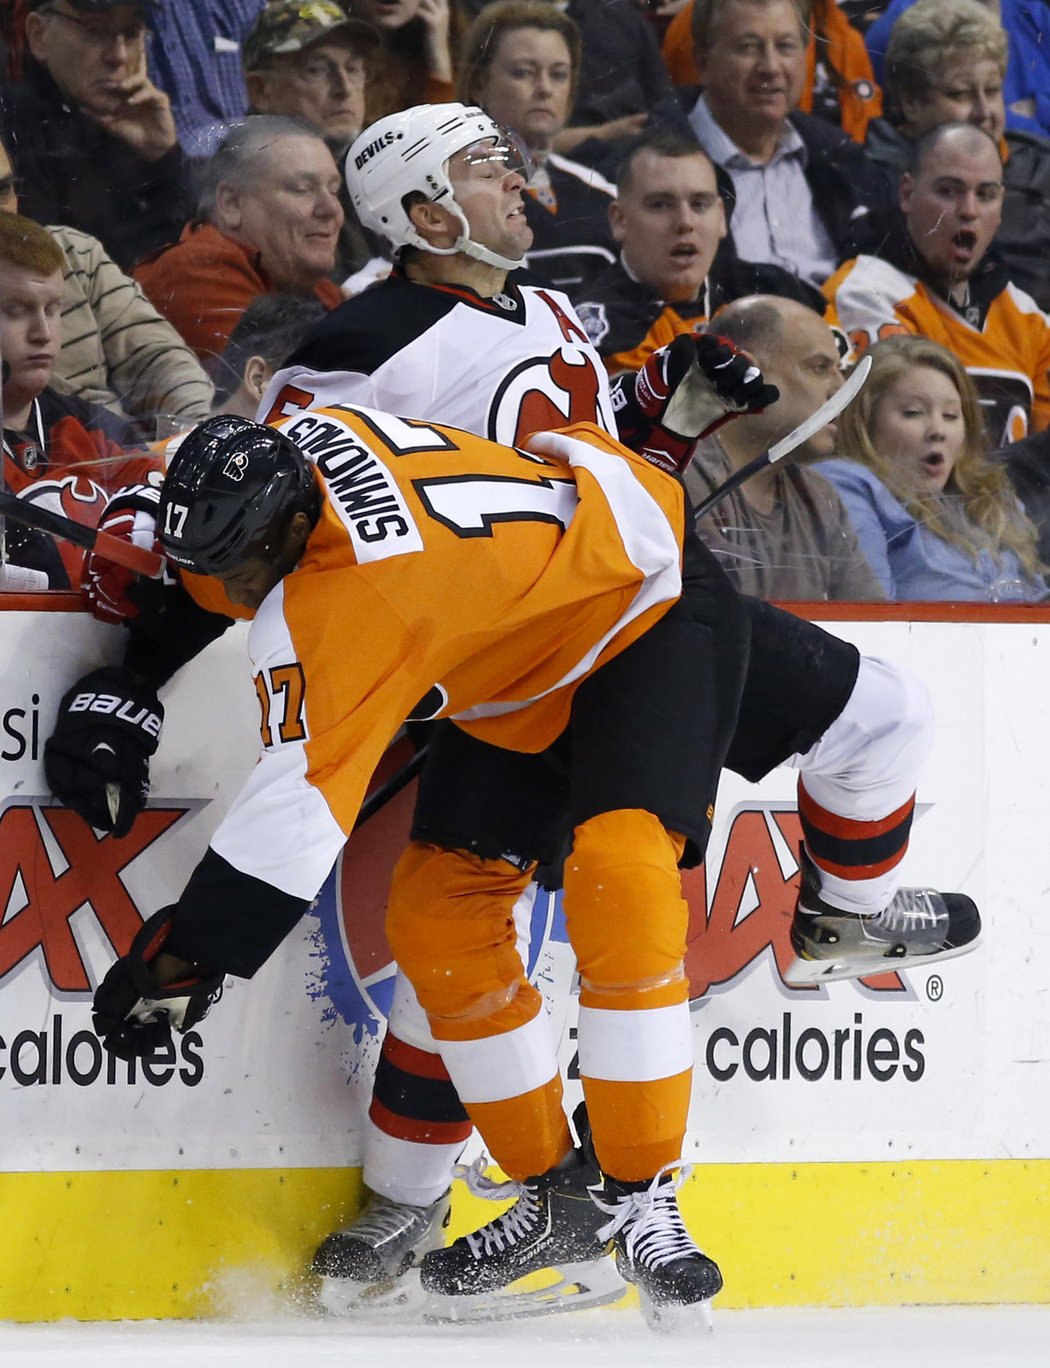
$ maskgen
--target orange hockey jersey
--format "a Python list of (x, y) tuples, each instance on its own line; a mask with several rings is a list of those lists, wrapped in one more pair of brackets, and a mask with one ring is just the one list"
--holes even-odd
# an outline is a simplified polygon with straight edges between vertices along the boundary
[(535, 436), (524, 453), (458, 431), (358, 408), (318, 408), (301, 412), (278, 424), (316, 465), (324, 492), (323, 512), (297, 568), (272, 591), (254, 617), (248, 641), (262, 714), (263, 758), (213, 838), (211, 847), (237, 869), (298, 897), (314, 897), (349, 832), (378, 759), (406, 717), (451, 717), (472, 734), (512, 750), (537, 751), (551, 743), (567, 724), (573, 690), (592, 670), (640, 636), (680, 596), (684, 501), (682, 486), (590, 424)]
[(833, 312), (828, 321), (841, 327), (859, 352), (877, 340), (900, 332), (924, 336), (953, 352), (965, 366), (976, 386), (995, 446), (1021, 439), (1029, 429), (1042, 430), (1050, 423), (1050, 319), (1027, 294), (1008, 282), (985, 294), (970, 321), (921, 279), (882, 257), (860, 256), (844, 264), (823, 286)]

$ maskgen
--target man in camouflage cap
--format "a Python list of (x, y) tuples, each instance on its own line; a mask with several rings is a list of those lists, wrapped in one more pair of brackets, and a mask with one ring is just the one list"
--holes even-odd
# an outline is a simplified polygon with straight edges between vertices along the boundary
[(368, 22), (353, 16), (333, 0), (269, 0), (243, 46), (243, 63), (251, 110), (255, 113), (301, 116), (316, 126), (336, 153), (343, 150), (361, 132), (365, 117), (365, 92), (368, 60), (381, 41), (377, 32)]

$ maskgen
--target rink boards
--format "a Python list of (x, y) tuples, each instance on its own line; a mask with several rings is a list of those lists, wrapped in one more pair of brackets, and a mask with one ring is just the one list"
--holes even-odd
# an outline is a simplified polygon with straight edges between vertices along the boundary
[[(683, 1194), (693, 1228), (725, 1270), (725, 1306), (1050, 1301), (1050, 973), (1048, 797), (1050, 613), (1021, 609), (997, 620), (912, 621), (888, 609), (884, 619), (833, 624), (865, 650), (909, 665), (929, 684), (938, 712), (937, 741), (921, 787), (906, 880), (966, 891), (978, 901), (987, 928), (979, 951), (931, 970), (800, 991), (784, 985), (798, 837), (794, 773), (780, 770), (757, 788), (728, 776), (722, 785), (707, 868), (687, 878), (693, 921), (689, 952), (696, 1062), (690, 1146), (698, 1167)], [(171, 1317), (253, 1306), (270, 1294), (309, 1291), (303, 1270), (317, 1241), (354, 1211), (360, 1192), (360, 1127), (393, 969), (381, 928), (385, 877), (405, 832), (410, 792), (381, 813), (349, 846), (314, 911), (250, 985), (235, 981), (209, 1017), (168, 1055), (130, 1066), (104, 1055), (90, 1030), (90, 992), (145, 915), (174, 898), (256, 756), (258, 713), (239, 628), (214, 645), (165, 692), (167, 720), (149, 808), (125, 841), (100, 841), (72, 814), (49, 803), (39, 753), (64, 689), (88, 667), (119, 658), (122, 634), (75, 611), (7, 597), (0, 617), (0, 1319)], [(553, 1001), (567, 1073), (574, 1074), (569, 957), (558, 903), (542, 900), (533, 909), (533, 969)], [(489, 1218), (493, 1209), (459, 1194), (456, 1230)]]

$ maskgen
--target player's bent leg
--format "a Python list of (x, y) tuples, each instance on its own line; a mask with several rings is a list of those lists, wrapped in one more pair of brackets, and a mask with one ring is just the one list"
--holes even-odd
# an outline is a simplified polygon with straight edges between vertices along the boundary
[(861, 657), (854, 691), (840, 714), (810, 751), (789, 761), (799, 767), (799, 811), (804, 837), (800, 894), (792, 926), (792, 942), (798, 958), (785, 975), (794, 984), (862, 976), (917, 963), (939, 962), (975, 948), (981, 921), (973, 901), (962, 894), (900, 887), (900, 866), (907, 849), (919, 770), (932, 745), (933, 711), (924, 685), (908, 672), (876, 658)]
[(427, 1207), (447, 1192), (455, 1165), (472, 1130), (472, 1124), (447, 1073), (424, 1012), (407, 977), (400, 971), (396, 977), (389, 1021), (378, 1061), (366, 1124), (363, 1175), (366, 1186), (390, 1200)]
[(624, 810), (599, 814), (578, 826), (564, 875), (567, 925), (580, 968), (579, 1061), (605, 1187), (593, 1199), (608, 1220), (599, 1233), (613, 1240), (619, 1272), (637, 1286), (647, 1320), (656, 1328), (683, 1331), (710, 1327), (709, 1303), (722, 1286), (720, 1270), (688, 1235), (675, 1195), (682, 1178), (681, 1155), (687, 1117), (693, 1054), (684, 959), (688, 914), (676, 865), (686, 843), (647, 811)]
[[(412, 981), (458, 1092), (482, 1136), (512, 1182), (498, 1194), (517, 1197), (510, 1210), (472, 1234), (426, 1256), (419, 1269), (424, 1291), (431, 1295), (427, 1313), (438, 1318), (492, 1319), (585, 1304), (620, 1296), (623, 1287), (594, 1232), (605, 1222), (585, 1191), (598, 1173), (572, 1140), (562, 1108), (555, 1045), (539, 993), (526, 982), (518, 952), (513, 908), (529, 874), (508, 863), (417, 844), (400, 860), (394, 879), (388, 915), (390, 946)], [(522, 1276), (551, 1268), (559, 1280), (536, 1298), (511, 1288)], [(605, 1267), (584, 1274), (582, 1266), (597, 1260)]]
[(413, 984), (458, 1095), (489, 1148), (509, 1176), (519, 1180), (551, 1168), (570, 1152), (572, 1143), (562, 1105), (555, 1045), (539, 992), (527, 981), (518, 951), (513, 908), (530, 875), (506, 860), (494, 860), (414, 842), (401, 858), (394, 875), (387, 919), (388, 937), (396, 959)]
[(576, 955), (580, 974), (579, 1063), (599, 1162), (605, 1174), (629, 1181), (649, 1179), (658, 1169), (680, 1157), (687, 1119), (693, 1055), (684, 959), (688, 914), (676, 862), (683, 843), (666, 831), (657, 817), (643, 810), (601, 813), (578, 826), (564, 872), (564, 904), (569, 938)]

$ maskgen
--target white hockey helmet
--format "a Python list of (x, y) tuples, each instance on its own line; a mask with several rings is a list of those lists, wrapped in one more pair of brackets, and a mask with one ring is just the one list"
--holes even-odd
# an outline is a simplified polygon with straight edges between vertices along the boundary
[[(389, 240), (396, 249), (408, 245), (441, 255), (464, 253), (487, 264), (511, 271), (522, 262), (506, 258), (471, 239), (468, 219), (456, 201), (448, 170), (449, 159), (458, 152), (479, 144), (479, 156), (504, 162), (507, 172), (519, 171), (527, 180), (531, 170), (526, 153), (516, 139), (478, 107), (454, 103), (420, 105), (382, 118), (366, 128), (350, 147), (345, 160), (345, 177), (351, 201), (361, 223)], [(403, 203), (414, 192), (450, 210), (459, 220), (463, 231), (451, 248), (436, 248), (418, 233)]]

